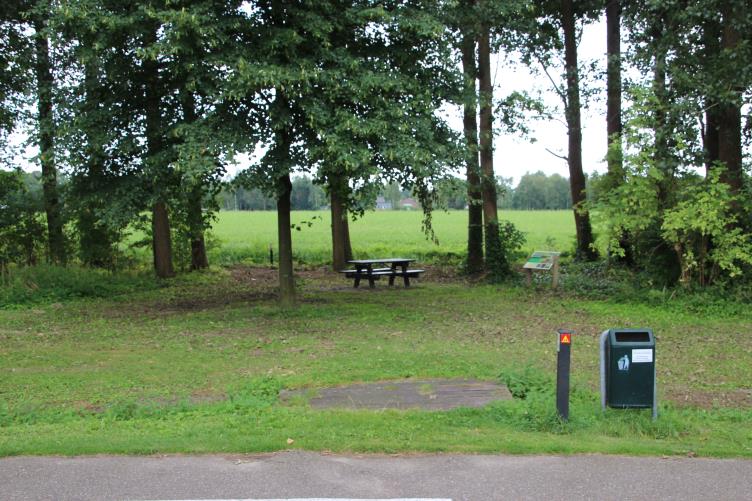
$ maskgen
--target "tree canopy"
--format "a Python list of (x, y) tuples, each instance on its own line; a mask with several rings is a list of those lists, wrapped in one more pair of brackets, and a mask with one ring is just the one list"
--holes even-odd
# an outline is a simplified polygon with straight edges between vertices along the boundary
[[(745, 0), (556, 1), (322, 0), (136, 0), (14, 0), (0, 6), (0, 161), (4, 162), (1, 202), (2, 263), (30, 264), (41, 260), (117, 268), (128, 232), (142, 232), (158, 277), (172, 277), (176, 268), (197, 269), (208, 267), (205, 236), (219, 208), (275, 208), (279, 216), (281, 296), (295, 301), (289, 210), (331, 207), (333, 262), (338, 267), (352, 252), (347, 221), (373, 206), (377, 196), (413, 195), (424, 209), (424, 230), (432, 238), (431, 211), (436, 207), (468, 208), (468, 271), (493, 271), (496, 249), (505, 249), (496, 206), (525, 210), (571, 208), (577, 225), (577, 258), (596, 259), (599, 249), (639, 270), (660, 269), (666, 283), (703, 284), (740, 279), (751, 266), (750, 148), (752, 144), (752, 9)], [(561, 120), (567, 124), (569, 178), (528, 172), (513, 190), (503, 182), (508, 165), (493, 165), (494, 138), (526, 131), (533, 114), (539, 120)], [(578, 46), (584, 27), (606, 15), (608, 22), (608, 79), (608, 92), (609, 174), (586, 179), (583, 163), (581, 111), (602, 91), (589, 80), (594, 66), (579, 57)], [(524, 88), (499, 96), (490, 71), (491, 52), (537, 71), (565, 111), (560, 118)], [(20, 133), (36, 146), (40, 190), (31, 190), (13, 163), (13, 133)], [(240, 172), (229, 187), (225, 174), (236, 161)], [(463, 113), (462, 131), (452, 126), (452, 109)]]

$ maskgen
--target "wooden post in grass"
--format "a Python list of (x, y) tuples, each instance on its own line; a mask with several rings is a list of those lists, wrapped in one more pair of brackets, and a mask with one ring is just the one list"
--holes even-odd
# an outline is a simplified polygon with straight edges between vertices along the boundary
[(558, 287), (559, 275), (559, 256), (557, 255), (553, 257), (554, 261), (552, 269), (552, 288), (556, 289)]

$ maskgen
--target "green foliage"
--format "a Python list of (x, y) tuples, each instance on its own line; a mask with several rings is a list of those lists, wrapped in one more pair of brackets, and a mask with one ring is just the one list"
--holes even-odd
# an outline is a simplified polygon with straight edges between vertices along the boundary
[(640, 291), (652, 288), (650, 284), (640, 284), (633, 272), (622, 266), (612, 265), (605, 261), (589, 262), (579, 262), (575, 261), (561, 265), (560, 273), (560, 286), (568, 292), (581, 297), (595, 299), (607, 297), (615, 301), (635, 301), (640, 302), (644, 295)]
[(732, 279), (741, 275), (743, 265), (752, 265), (752, 234), (746, 232), (738, 224), (738, 217), (732, 207), (737, 198), (731, 195), (728, 184), (720, 181), (723, 169), (716, 166), (705, 182), (687, 188), (683, 199), (673, 208), (665, 213), (662, 228), (664, 237), (674, 248), (680, 257), (682, 275), (681, 280), (685, 285), (695, 281), (702, 285), (713, 282), (719, 273), (723, 273)]
[[(506, 280), (514, 275), (513, 265), (521, 256), (520, 250), (526, 242), (525, 234), (518, 230), (516, 226), (510, 221), (501, 219), (498, 223), (499, 239), (499, 247), (485, 256), (486, 266), (488, 273), (490, 279), (495, 282)], [(488, 231), (488, 225), (485, 230)]]
[(0, 171), (0, 282), (5, 281), (6, 269), (9, 263), (32, 265), (38, 261), (43, 250), (46, 235), (45, 230), (41, 199), (38, 192), (32, 193), (25, 185), (23, 175), (17, 171)]
[(0, 10), (0, 158), (5, 162), (10, 134), (25, 118), (24, 106), (31, 82), (30, 72), (33, 61), (31, 54), (32, 45), (19, 21), (22, 16), (22, 2), (6, 2)]
[(524, 399), (533, 393), (546, 391), (550, 391), (551, 387), (554, 383), (550, 376), (532, 365), (529, 364), (524, 366), (521, 370), (517, 369), (503, 371), (500, 376), (501, 381), (507, 386), (514, 398), (520, 399)]
[[(591, 205), (598, 214), (605, 245), (613, 255), (625, 256), (625, 250), (621, 245), (625, 234), (631, 241), (630, 251), (641, 268), (650, 272), (664, 284), (672, 284), (679, 280), (686, 286), (693, 284), (708, 285), (720, 279), (741, 279), (743, 267), (752, 264), (752, 249), (750, 236), (738, 216), (748, 210), (742, 197), (733, 195), (727, 182), (723, 181), (724, 167), (718, 164), (713, 164), (704, 179), (687, 167), (679, 169), (678, 165), (698, 160), (686, 136), (692, 132), (679, 128), (674, 130), (667, 141), (675, 146), (668, 154), (660, 154), (653, 138), (655, 96), (646, 88), (635, 87), (631, 91), (635, 99), (624, 134), (626, 144), (623, 177), (619, 183), (602, 192)], [(680, 113), (681, 103), (672, 109), (672, 113)]]
[(552, 115), (543, 102), (541, 96), (533, 96), (527, 91), (514, 91), (497, 103), (495, 107), (495, 112), (497, 119), (501, 124), (501, 131), (505, 133), (516, 134), (528, 140), (532, 143), (536, 142), (536, 138), (532, 136), (532, 132), (530, 127), (527, 122), (529, 120), (540, 121), (553, 119)]
[(441, 180), (437, 183), (436, 188), (438, 200), (437, 207), (444, 209), (464, 209), (468, 206), (467, 185), (466, 181), (455, 177), (450, 177)]
[(378, 7), (356, 2), (320, 2), (290, 6), (283, 9), (273, 2), (261, 2), (252, 15), (263, 48), (251, 51), (255, 60), (243, 60), (231, 84), (249, 90), (268, 118), (259, 130), (270, 146), (264, 155), (240, 176), (241, 184), (263, 188), (266, 193), (277, 194), (277, 178), (294, 171), (311, 172), (318, 184), (337, 190), (352, 212), (360, 214), (367, 205), (358, 202), (374, 198), (382, 183), (395, 182), (415, 192), (426, 212), (426, 228), (430, 234), (430, 211), (433, 198), (431, 182), (441, 178), (447, 168), (458, 163), (459, 157), (454, 144), (456, 136), (435, 111), (443, 104), (455, 74), (441, 23), (434, 13), (432, 2), (412, 4), (393, 2)]
[(73, 266), (65, 267), (46, 265), (38, 265), (33, 267), (13, 268), (9, 274), (7, 282), (0, 290), (0, 308), (4, 308), (69, 300), (80, 298), (110, 298), (123, 294), (156, 288), (158, 284), (152, 279), (134, 272), (126, 272), (112, 273), (100, 270)]
[(525, 210), (558, 210), (571, 209), (572, 205), (570, 185), (568, 179), (556, 174), (547, 177), (541, 170), (534, 173), (527, 173), (521, 177), (520, 181), (511, 194), (511, 208)]

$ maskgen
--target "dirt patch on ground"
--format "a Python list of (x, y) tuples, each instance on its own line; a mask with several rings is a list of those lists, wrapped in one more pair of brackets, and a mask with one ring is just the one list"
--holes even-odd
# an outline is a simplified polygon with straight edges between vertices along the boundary
[[(752, 408), (752, 390), (746, 389), (738, 389), (714, 391), (683, 388), (670, 388), (665, 390), (665, 399), (680, 407), (691, 407), (709, 409), (721, 407), (724, 408)], [(661, 398), (659, 389), (659, 399)]]
[(459, 407), (481, 407), (495, 400), (510, 400), (512, 396), (506, 387), (494, 381), (443, 379), (429, 379), (425, 380), (402, 380), (357, 384), (316, 390), (312, 396), (309, 390), (282, 391), (280, 397), (283, 402), (297, 397), (308, 398), (311, 407), (320, 409), (337, 408), (364, 409), (406, 409), (447, 410)]
[[(354, 289), (352, 279), (347, 279), (341, 274), (334, 271), (328, 265), (308, 268), (299, 268), (295, 270), (295, 275), (302, 292), (321, 290), (350, 290)], [(254, 267), (242, 265), (235, 265), (229, 269), (232, 278), (238, 282), (255, 287), (260, 286), (276, 287), (278, 283), (278, 269), (268, 267)], [(419, 279), (412, 279), (411, 284), (419, 285), (421, 281), (435, 283), (455, 283), (468, 281), (460, 275), (455, 267), (447, 266), (428, 266), (419, 265), (418, 267), (426, 271)], [(386, 280), (378, 280), (376, 284), (376, 289), (388, 287)], [(368, 289), (367, 283), (362, 282), (360, 288), (364, 290)], [(397, 281), (396, 286), (400, 288), (401, 282)], [(304, 302), (311, 298), (304, 298)]]
[(278, 280), (278, 272), (276, 268), (260, 267), (254, 267), (239, 265), (234, 265), (228, 269), (232, 278), (237, 282), (245, 283), (252, 282), (257, 282), (260, 284), (268, 284)]

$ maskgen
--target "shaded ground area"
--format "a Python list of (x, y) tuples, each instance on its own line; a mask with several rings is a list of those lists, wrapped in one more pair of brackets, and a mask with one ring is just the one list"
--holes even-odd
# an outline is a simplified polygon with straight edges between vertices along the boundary
[(308, 390), (284, 391), (281, 396), (284, 401), (299, 397), (306, 398), (310, 396), (310, 405), (315, 408), (389, 409), (408, 409), (447, 410), (459, 407), (481, 407), (495, 400), (507, 400), (513, 398), (506, 386), (490, 381), (443, 379), (428, 379), (424, 380), (392, 381), (352, 385), (318, 390), (312, 397)]

